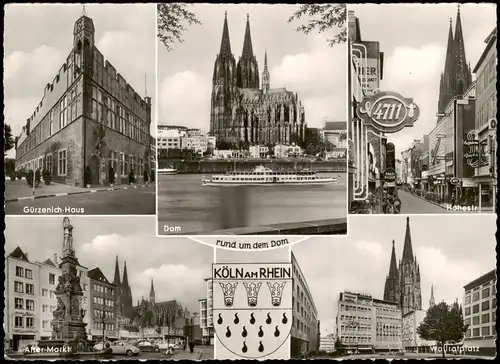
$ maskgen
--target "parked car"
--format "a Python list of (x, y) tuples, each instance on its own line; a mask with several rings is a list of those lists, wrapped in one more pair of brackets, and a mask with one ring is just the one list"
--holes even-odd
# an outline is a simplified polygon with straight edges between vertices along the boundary
[[(120, 355), (135, 356), (139, 355), (139, 354), (141, 350), (137, 347), (123, 341), (114, 341), (116, 342), (109, 343), (112, 351), (113, 355)], [(103, 343), (101, 342), (94, 346), (94, 350), (99, 351), (103, 350)]]
[(179, 349), (180, 346), (172, 341), (164, 340), (159, 340), (155, 342), (154, 343), (154, 344), (159, 346), (161, 351), (165, 350), (170, 349), (170, 348), (176, 350), (174, 349)]
[(149, 340), (140, 340), (136, 342), (133, 345), (140, 349), (140, 351), (147, 352), (160, 352), (160, 347)]

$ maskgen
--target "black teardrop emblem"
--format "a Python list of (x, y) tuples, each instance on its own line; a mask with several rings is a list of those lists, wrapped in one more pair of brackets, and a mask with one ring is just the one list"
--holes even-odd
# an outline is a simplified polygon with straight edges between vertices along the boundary
[(276, 326), (274, 334), (275, 337), (279, 337), (280, 333), (279, 328), (278, 330), (278, 326)]
[(227, 326), (227, 330), (225, 335), (226, 335), (227, 338), (231, 337), (231, 333), (232, 334), (230, 330), (230, 328), (231, 327)]
[(250, 318), (251, 316), (250, 320), (250, 324), (253, 324), (251, 325), (255, 324), (256, 321), (253, 313), (251, 313)]
[(259, 353), (260, 352), (263, 352), (264, 351), (264, 347), (262, 343), (262, 342), (261, 340), (258, 348)]
[(243, 330), (241, 334), (243, 338), (244, 337), (247, 337), (248, 332), (247, 331), (245, 326), (243, 326)]
[(235, 323), (233, 324), (238, 324), (240, 320), (239, 321), (238, 313), (235, 313), (235, 317), (233, 322)]
[(266, 324), (270, 324), (272, 323), (272, 319), (270, 315), (270, 313), (267, 314)]
[(242, 352), (245, 353), (249, 350), (248, 349), (246, 345), (246, 344), (245, 340), (243, 343)]
[(219, 313), (218, 316), (218, 321), (217, 322), (219, 325), (223, 323), (223, 320), (221, 316), (221, 313)]
[(282, 322), (283, 324), (287, 324), (288, 320), (287, 316), (286, 318), (286, 313), (283, 313), (283, 317)]
[(259, 337), (263, 337), (264, 335), (264, 333), (262, 329), (262, 325), (261, 327), (260, 325), (258, 335)]

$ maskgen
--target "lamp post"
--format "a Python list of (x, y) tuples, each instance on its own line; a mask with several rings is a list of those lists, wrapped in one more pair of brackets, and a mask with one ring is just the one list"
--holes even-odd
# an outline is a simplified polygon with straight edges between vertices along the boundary
[(105, 316), (106, 312), (103, 308), (101, 317), (102, 329), (102, 334), (103, 348), (104, 350), (105, 340)]

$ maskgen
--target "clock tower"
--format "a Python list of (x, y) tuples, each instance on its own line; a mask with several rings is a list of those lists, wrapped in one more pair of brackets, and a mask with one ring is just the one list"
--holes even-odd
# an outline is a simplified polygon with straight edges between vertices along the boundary
[(95, 34), (95, 30), (93, 20), (87, 16), (85, 9), (85, 5), (83, 5), (82, 13), (79, 19), (75, 22), (74, 29), (74, 52), (75, 74), (75, 79), (81, 71), (82, 72), (92, 77), (93, 73), (93, 62)]
[(94, 25), (92, 19), (88, 17), (85, 10), (85, 6), (83, 5), (82, 13), (79, 19), (75, 22), (74, 29), (74, 45), (76, 48), (81, 47), (85, 45), (92, 47), (94, 46), (94, 40), (95, 30)]

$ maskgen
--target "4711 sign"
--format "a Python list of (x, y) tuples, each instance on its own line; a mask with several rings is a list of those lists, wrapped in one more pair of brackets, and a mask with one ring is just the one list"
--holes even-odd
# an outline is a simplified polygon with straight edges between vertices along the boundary
[(415, 121), (419, 118), (420, 112), (419, 107), (415, 104), (411, 98), (406, 98), (397, 93), (387, 91), (378, 93), (370, 98), (364, 100), (357, 108), (357, 114), (360, 119), (364, 120), (366, 126), (372, 126), (379, 131), (385, 133), (394, 133), (399, 131), (406, 127), (412, 127)]

